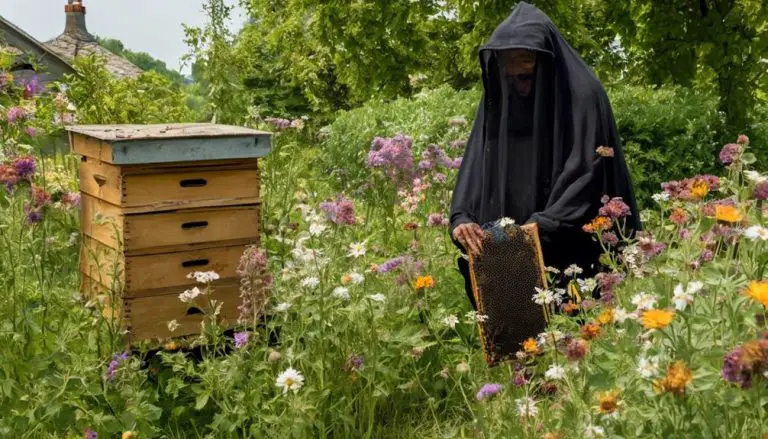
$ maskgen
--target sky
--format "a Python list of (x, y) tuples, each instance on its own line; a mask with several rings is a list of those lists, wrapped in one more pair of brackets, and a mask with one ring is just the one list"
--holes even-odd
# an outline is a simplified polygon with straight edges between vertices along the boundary
[[(201, 9), (202, 0), (81, 0), (87, 9), (86, 21), (89, 32), (96, 35), (121, 40), (127, 49), (146, 52), (158, 59), (165, 61), (169, 68), (179, 70), (181, 65), (181, 57), (187, 52), (182, 24), (201, 26), (205, 23), (205, 17)], [(57, 36), (63, 31), (65, 23), (64, 6), (68, 0), (0, 0), (0, 15), (39, 40), (44, 42)], [(230, 26), (234, 30), (239, 29), (246, 19), (238, 7), (233, 15)], [(228, 4), (236, 4), (236, 0), (226, 0)], [(186, 67), (183, 72), (188, 73), (190, 68)]]

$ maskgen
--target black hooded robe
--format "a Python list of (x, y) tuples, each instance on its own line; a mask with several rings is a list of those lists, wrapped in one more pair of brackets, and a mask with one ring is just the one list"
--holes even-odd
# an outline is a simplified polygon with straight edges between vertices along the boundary
[[(479, 51), (484, 89), (452, 197), (450, 225), (451, 236), (458, 225), (471, 222), (482, 224), (509, 216), (519, 224), (537, 222), (545, 264), (561, 270), (575, 263), (585, 270), (584, 276), (593, 275), (597, 269), (600, 246), (581, 227), (599, 214), (601, 196), (622, 197), (633, 211), (626, 223), (627, 230), (640, 230), (637, 207), (610, 104), (603, 86), (543, 12), (528, 3), (520, 2), (494, 32), (486, 45)], [(519, 97), (505, 79), (501, 60), (506, 50), (523, 48), (535, 51), (537, 55), (532, 91), (527, 97)], [(458, 262), (471, 303), (475, 307), (470, 285), (468, 261), (462, 257)], [(614, 157), (602, 157), (595, 152), (598, 146), (613, 147)], [(465, 254), (465, 249), (454, 239), (454, 244)]]

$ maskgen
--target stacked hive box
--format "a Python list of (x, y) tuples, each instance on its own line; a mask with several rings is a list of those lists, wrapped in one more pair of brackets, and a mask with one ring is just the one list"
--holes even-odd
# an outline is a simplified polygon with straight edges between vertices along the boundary
[[(151, 125), (77, 126), (69, 128), (70, 144), (74, 153), (81, 155), (80, 175), (82, 248), (80, 262), (82, 292), (89, 297), (112, 297), (104, 308), (120, 318), (128, 331), (130, 341), (193, 334), (200, 330), (201, 313), (199, 308), (182, 303), (178, 297), (181, 292), (196, 285), (186, 276), (192, 271), (215, 271), (222, 277), (214, 283), (214, 298), (223, 302), (221, 317), (226, 323), (236, 319), (239, 301), (236, 268), (246, 246), (259, 243), (260, 217), (259, 178), (257, 160), (269, 153), (269, 133), (238, 127), (207, 124), (172, 124), (168, 125)], [(180, 326), (172, 334), (166, 325), (174, 319)]]

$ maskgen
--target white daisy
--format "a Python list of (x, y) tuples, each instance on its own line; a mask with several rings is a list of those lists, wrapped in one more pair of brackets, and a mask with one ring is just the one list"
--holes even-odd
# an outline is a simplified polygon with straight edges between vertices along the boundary
[(623, 307), (619, 307), (614, 309), (614, 319), (617, 323), (622, 324), (628, 319), (635, 320), (638, 318), (636, 314), (632, 313), (628, 313)]
[(768, 240), (768, 228), (763, 227), (758, 225), (755, 225), (750, 227), (743, 231), (743, 235), (747, 238), (751, 240), (755, 240), (759, 239), (764, 241)]
[(304, 382), (304, 377), (301, 372), (297, 370), (292, 368), (288, 368), (279, 375), (275, 381), (275, 385), (282, 388), (284, 395), (291, 389), (295, 394), (303, 386)]
[(311, 225), (310, 223), (309, 231), (310, 235), (315, 236), (320, 236), (327, 228), (327, 226), (323, 224), (319, 223), (312, 223)]
[(533, 300), (536, 304), (541, 305), (547, 305), (555, 301), (554, 293), (548, 289), (544, 289), (537, 287), (535, 287), (536, 292), (533, 296)]
[(564, 272), (565, 276), (570, 277), (574, 277), (578, 275), (583, 273), (583, 269), (577, 265), (576, 264), (572, 264), (564, 270)]
[(311, 288), (318, 286), (320, 282), (319, 278), (315, 277), (309, 277), (302, 279), (301, 283), (300, 283), (302, 287)]
[(379, 293), (371, 295), (368, 296), (368, 298), (375, 302), (380, 302), (378, 303), (384, 302), (386, 298), (383, 294)]
[(644, 293), (646, 292), (640, 292), (632, 297), (631, 303), (636, 306), (637, 310), (645, 310), (652, 309), (656, 305), (657, 301), (657, 297), (655, 295)]
[(562, 366), (554, 364), (545, 372), (545, 378), (552, 380), (562, 380), (565, 376), (565, 370)]
[(517, 399), (515, 402), (519, 416), (523, 417), (528, 416), (535, 416), (539, 413), (534, 399), (527, 397), (529, 398), (525, 398)]
[(659, 370), (659, 358), (656, 356), (648, 358), (643, 356), (639, 358), (637, 370), (642, 377), (647, 379), (657, 375)]
[(353, 272), (349, 274), (351, 282), (354, 284), (358, 284), (362, 283), (365, 279), (363, 275), (356, 272)]
[(744, 171), (744, 174), (747, 179), (751, 182), (756, 184), (768, 179), (768, 176), (764, 176), (759, 173), (759, 172), (752, 170), (746, 170), (748, 171)]
[(455, 329), (456, 324), (460, 321), (459, 320), (455, 315), (449, 315), (442, 320), (443, 324), (444, 324), (452, 329)]
[(359, 242), (357, 243), (351, 243), (349, 246), (349, 251), (347, 255), (348, 257), (352, 257), (357, 258), (365, 255), (366, 253), (365, 242)]
[(283, 302), (275, 306), (275, 311), (280, 312), (284, 312), (288, 310), (292, 305), (291, 303)]
[(334, 289), (332, 293), (332, 296), (340, 299), (344, 301), (346, 301), (350, 299), (349, 289), (345, 287), (339, 286)]

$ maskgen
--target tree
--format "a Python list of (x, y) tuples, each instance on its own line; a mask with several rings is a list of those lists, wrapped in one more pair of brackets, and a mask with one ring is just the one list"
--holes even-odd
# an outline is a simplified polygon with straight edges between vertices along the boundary
[(757, 89), (766, 76), (767, 65), (760, 60), (768, 58), (768, 38), (764, 35), (768, 27), (768, 4), (763, 0), (700, 0), (696, 1), (610, 0), (608, 7), (611, 15), (608, 21), (621, 36), (630, 60), (629, 73), (653, 84), (673, 83), (710, 89), (719, 96), (719, 107), (726, 115), (729, 130), (738, 131), (746, 128), (749, 113), (756, 103)]

